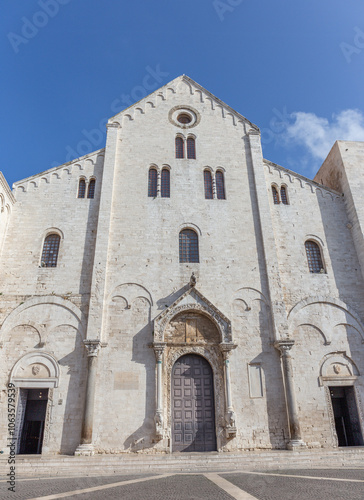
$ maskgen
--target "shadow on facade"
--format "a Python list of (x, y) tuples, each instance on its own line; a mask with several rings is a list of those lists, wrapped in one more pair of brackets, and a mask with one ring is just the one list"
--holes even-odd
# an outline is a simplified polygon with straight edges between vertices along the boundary
[[(273, 345), (273, 338), (272, 319), (269, 305), (266, 309), (262, 304), (262, 309), (259, 313), (259, 328), (261, 339), (262, 353), (257, 356), (251, 363), (260, 363), (265, 375), (265, 393), (267, 408), (269, 436), (272, 447), (277, 449), (284, 448), (289, 438), (288, 423), (285, 401), (285, 392), (281, 368), (280, 355)], [(259, 273), (262, 292), (270, 304), (271, 301), (265, 259), (265, 250), (263, 242), (262, 231), (260, 220), (259, 206), (257, 198), (256, 183), (253, 169), (249, 139), (246, 136), (243, 140), (246, 153), (248, 181), (249, 181), (249, 192), (251, 204), (251, 212), (253, 216), (254, 230), (258, 260)], [(241, 249), (242, 254), (241, 259), (245, 258)]]
[[(73, 455), (77, 447), (80, 443), (82, 423), (85, 386), (86, 387), (84, 375), (87, 369), (87, 357), (80, 332), (77, 330), (75, 338), (74, 349), (70, 353), (58, 360), (59, 365), (63, 367), (67, 367), (67, 374), (70, 375), (68, 387), (63, 389), (67, 394), (64, 406), (63, 424), (61, 436), (60, 453)], [(59, 404), (60, 400), (58, 399), (52, 402), (55, 406)]]
[[(125, 449), (135, 452), (140, 450), (149, 448), (153, 446), (154, 426), (154, 417), (156, 404), (155, 379), (155, 370), (156, 364), (154, 352), (149, 346), (153, 339), (153, 334), (150, 307), (148, 304), (148, 322), (133, 336), (132, 357), (132, 361), (139, 364), (143, 365), (145, 369), (145, 388), (144, 419), (142, 425), (124, 441), (124, 445)], [(138, 308), (135, 314), (138, 315)]]

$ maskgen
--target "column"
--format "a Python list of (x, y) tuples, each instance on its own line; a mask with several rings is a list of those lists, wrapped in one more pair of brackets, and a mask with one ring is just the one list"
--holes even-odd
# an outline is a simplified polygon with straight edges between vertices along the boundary
[(155, 418), (155, 427), (156, 435), (159, 440), (163, 438), (164, 423), (163, 418), (163, 385), (162, 376), (163, 378), (162, 369), (162, 364), (163, 354), (166, 344), (164, 343), (154, 343), (153, 347), (156, 357), (157, 371), (156, 390), (157, 396)]
[(237, 347), (235, 344), (221, 343), (220, 348), (223, 355), (224, 365), (225, 394), (225, 402), (226, 406), (225, 417), (225, 429), (227, 438), (231, 438), (235, 437), (236, 433), (236, 428), (235, 413), (232, 401), (231, 389), (230, 374), (230, 363), (229, 358), (232, 351), (234, 349)]
[(285, 390), (285, 395), (289, 425), (290, 435), (290, 440), (286, 447), (291, 450), (299, 448), (306, 447), (306, 445), (302, 439), (299, 421), (297, 404), (296, 400), (293, 375), (292, 360), (290, 351), (296, 341), (287, 339), (287, 340), (278, 341), (274, 344), (275, 348), (279, 350), (281, 354), (282, 366)]
[(84, 343), (87, 350), (88, 360), (88, 367), (87, 378), (86, 393), (84, 413), (81, 438), (81, 443), (77, 448), (75, 452), (76, 457), (82, 455), (87, 456), (94, 455), (94, 449), (92, 441), (94, 406), (94, 402), (96, 381), (97, 363), (97, 358), (101, 343), (99, 340), (85, 340)]

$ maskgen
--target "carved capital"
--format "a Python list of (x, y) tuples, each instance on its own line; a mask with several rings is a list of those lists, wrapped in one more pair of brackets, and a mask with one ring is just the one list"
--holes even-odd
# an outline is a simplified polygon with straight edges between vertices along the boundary
[(153, 347), (157, 362), (161, 362), (162, 361), (163, 353), (165, 349), (166, 345), (166, 343), (160, 342), (155, 342), (154, 344), (153, 342)]
[(219, 344), (219, 347), (223, 355), (224, 360), (228, 360), (232, 351), (232, 350), (236, 349), (237, 345), (232, 343), (227, 343), (223, 342)]
[(84, 344), (87, 350), (87, 353), (88, 357), (97, 357), (98, 355), (99, 349), (101, 348), (102, 344), (100, 340), (84, 340)]
[(290, 356), (289, 352), (294, 345), (295, 343), (295, 341), (290, 339), (285, 339), (287, 340), (280, 340), (275, 342), (274, 345), (275, 348), (280, 351), (282, 357), (283, 356)]

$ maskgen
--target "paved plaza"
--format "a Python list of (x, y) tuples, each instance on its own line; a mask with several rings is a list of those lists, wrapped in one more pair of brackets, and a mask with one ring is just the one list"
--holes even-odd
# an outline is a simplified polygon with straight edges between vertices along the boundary
[(322, 469), (258, 472), (240, 471), (179, 474), (173, 473), (121, 475), (91, 477), (65, 478), (54, 477), (17, 479), (15, 492), (8, 491), (5, 479), (0, 481), (0, 499), (29, 500), (41, 499), (46, 500), (64, 498), (81, 500), (92, 499), (164, 500), (281, 500), (340, 500), (344, 499), (364, 500), (364, 468), (362, 469)]

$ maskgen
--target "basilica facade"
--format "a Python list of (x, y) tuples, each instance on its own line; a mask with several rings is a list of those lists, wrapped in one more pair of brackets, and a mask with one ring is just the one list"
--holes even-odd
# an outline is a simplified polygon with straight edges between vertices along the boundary
[(106, 148), (15, 183), (12, 190), (0, 175), (0, 324), (0, 412), (0, 449), (7, 450), (9, 389), (14, 389), (16, 453), (23, 454), (158, 453), (320, 448), (363, 445), (364, 421), (364, 229), (363, 176), (364, 143), (337, 141), (313, 181), (262, 158), (259, 128), (188, 77), (183, 75), (108, 120)]

